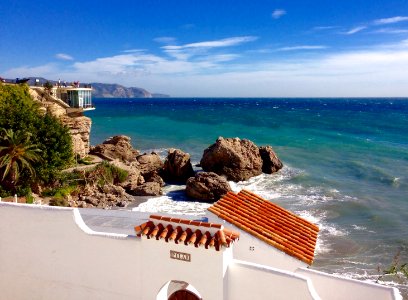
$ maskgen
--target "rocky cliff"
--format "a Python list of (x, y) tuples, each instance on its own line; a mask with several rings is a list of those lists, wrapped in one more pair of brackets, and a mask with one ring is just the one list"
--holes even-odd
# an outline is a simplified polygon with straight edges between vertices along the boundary
[(69, 106), (64, 102), (59, 99), (49, 95), (44, 92), (43, 88), (37, 87), (32, 87), (29, 91), (32, 98), (41, 105), (41, 109), (45, 112), (49, 112), (50, 113), (61, 120), (61, 122), (69, 128), (71, 133), (74, 153), (78, 154), (81, 157), (85, 157), (89, 152), (90, 145), (91, 119), (80, 114), (73, 116), (69, 116), (66, 111)]

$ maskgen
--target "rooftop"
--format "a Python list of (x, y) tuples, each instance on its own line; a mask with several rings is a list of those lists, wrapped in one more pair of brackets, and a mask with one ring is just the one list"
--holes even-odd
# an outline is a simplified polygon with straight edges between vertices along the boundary
[(231, 243), (239, 239), (239, 233), (226, 229), (220, 224), (174, 218), (155, 215), (151, 215), (149, 221), (135, 227), (135, 230), (138, 236), (145, 236), (149, 239), (154, 238), (157, 240), (163, 240), (166, 242), (183, 243), (186, 245), (193, 245), (196, 247), (215, 248), (215, 250), (219, 251), (221, 247), (230, 247)]
[(245, 190), (243, 190), (237, 194), (230, 192), (224, 196), (212, 206), (208, 210), (221, 218), (280, 250), (308, 264), (312, 264), (314, 258), (314, 254), (319, 228), (314, 224), (273, 203)]

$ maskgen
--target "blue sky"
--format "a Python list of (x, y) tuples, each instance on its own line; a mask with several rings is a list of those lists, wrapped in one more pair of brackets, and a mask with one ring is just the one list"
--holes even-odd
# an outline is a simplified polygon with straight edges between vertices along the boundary
[(35, 76), (71, 81), (117, 83), (127, 86), (139, 86), (153, 92), (161, 92), (176, 96), (267, 97), (408, 96), (408, 1), (358, 0), (328, 1), (187, 1), (49, 1), (1, 0), (0, 5), (0, 76), (8, 78)]

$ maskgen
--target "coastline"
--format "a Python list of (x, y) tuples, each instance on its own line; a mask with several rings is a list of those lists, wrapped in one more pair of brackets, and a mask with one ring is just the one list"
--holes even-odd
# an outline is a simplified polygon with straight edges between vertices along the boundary
[[(154, 151), (165, 157), (166, 149), (175, 146), (191, 154), (193, 164), (197, 163), (202, 155), (202, 151), (220, 135), (233, 137), (237, 136), (249, 138), (259, 145), (272, 144), (287, 167), (272, 176), (259, 176), (231, 187), (235, 190), (244, 187), (318, 224), (323, 227), (315, 267), (322, 271), (375, 281), (378, 276), (378, 266), (386, 270), (396, 252), (401, 248), (401, 261), (408, 261), (408, 245), (401, 241), (401, 237), (408, 236), (405, 195), (408, 191), (407, 173), (408, 165), (402, 158), (408, 153), (408, 147), (403, 141), (404, 116), (408, 111), (408, 101), (385, 99), (203, 99), (188, 99), (162, 99), (154, 101), (148, 99), (96, 100), (97, 110), (86, 114), (93, 118), (91, 142), (95, 144), (105, 137), (119, 132), (131, 136), (134, 146), (144, 152)], [(194, 204), (183, 209), (179, 203), (183, 198), (176, 194), (165, 194), (152, 201), (140, 203), (143, 209), (155, 209), (162, 205), (167, 212), (171, 212), (171, 202), (175, 205), (177, 213), (193, 212)], [(115, 104), (115, 111), (110, 110)]]

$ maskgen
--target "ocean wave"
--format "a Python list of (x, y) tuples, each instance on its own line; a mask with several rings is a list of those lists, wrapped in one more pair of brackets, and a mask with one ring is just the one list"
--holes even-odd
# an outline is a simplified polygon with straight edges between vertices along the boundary
[(360, 161), (350, 161), (348, 165), (351, 174), (352, 174), (359, 179), (363, 179), (387, 185), (392, 186), (398, 187), (401, 182), (401, 178), (393, 175), (391, 169), (385, 169), (381, 167)]
[[(263, 198), (271, 201), (292, 211), (307, 220), (319, 226), (320, 230), (319, 237), (316, 248), (316, 253), (321, 254), (332, 251), (332, 247), (331, 242), (334, 237), (340, 237), (347, 236), (350, 232), (329, 221), (331, 216), (328, 211), (325, 205), (334, 201), (341, 201), (352, 200), (352, 197), (348, 198), (343, 195), (336, 189), (331, 187), (327, 188), (318, 186), (302, 186), (302, 180), (292, 181), (300, 176), (307, 176), (306, 172), (300, 169), (285, 166), (282, 170), (271, 175), (263, 174), (238, 183), (230, 182), (231, 187), (234, 192), (238, 192), (243, 189), (249, 190)], [(159, 213), (194, 215), (204, 215), (210, 204), (189, 201), (184, 192), (185, 186), (175, 185), (166, 185), (164, 188), (164, 196), (152, 198), (132, 210), (137, 211)]]

